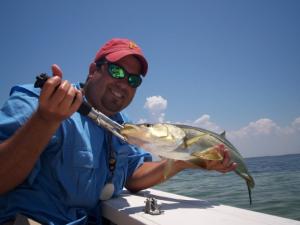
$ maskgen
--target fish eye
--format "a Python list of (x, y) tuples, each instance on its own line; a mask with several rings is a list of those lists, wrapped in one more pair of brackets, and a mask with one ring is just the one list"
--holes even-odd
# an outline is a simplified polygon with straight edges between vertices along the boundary
[(147, 127), (151, 127), (151, 124), (148, 123), (144, 125)]

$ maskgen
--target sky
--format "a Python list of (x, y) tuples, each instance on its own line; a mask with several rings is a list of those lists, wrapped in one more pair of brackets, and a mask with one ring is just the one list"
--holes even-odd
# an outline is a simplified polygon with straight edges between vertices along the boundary
[(16, 84), (33, 83), (36, 76), (42, 72), (51, 73), (50, 66), (55, 63), (63, 69), (65, 79), (71, 82), (84, 81), (88, 72), (88, 68), (100, 46), (110, 39), (116, 37), (128, 38), (135, 41), (143, 50), (149, 64), (149, 70), (131, 105), (125, 110), (133, 122), (165, 122), (189, 124), (218, 132), (226, 131), (227, 137), (238, 149), (246, 157), (300, 153), (300, 0), (187, 0), (183, 1), (175, 0), (156, 1), (126, 0), (105, 1), (95, 0), (25, 0), (1, 0), (0, 5), (0, 25), (1, 29), (0, 42), (1, 75), (0, 106), (8, 98), (10, 88)]

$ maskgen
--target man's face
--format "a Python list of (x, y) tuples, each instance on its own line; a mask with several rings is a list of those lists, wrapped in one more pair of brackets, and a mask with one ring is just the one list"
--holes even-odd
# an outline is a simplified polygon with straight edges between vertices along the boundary
[[(135, 95), (136, 89), (131, 87), (128, 83), (127, 78), (123, 79), (116, 79), (110, 76), (108, 70), (108, 64), (103, 64), (100, 69), (95, 70), (92, 74), (90, 74), (85, 86), (85, 95), (89, 103), (95, 108), (105, 114), (109, 116), (113, 115), (117, 113), (129, 105)], [(133, 56), (129, 55), (114, 63), (124, 68), (128, 73), (133, 74), (140, 74), (141, 70), (141, 66), (139, 61)]]

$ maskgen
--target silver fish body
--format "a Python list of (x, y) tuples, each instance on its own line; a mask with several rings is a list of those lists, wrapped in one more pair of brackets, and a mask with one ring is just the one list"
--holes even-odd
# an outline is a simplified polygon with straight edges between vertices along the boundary
[(244, 161), (243, 158), (237, 149), (225, 138), (225, 132), (220, 134), (204, 129), (186, 125), (162, 123), (156, 124), (124, 124), (124, 128), (119, 131), (124, 136), (125, 136), (128, 142), (139, 146), (160, 157), (175, 160), (183, 160), (188, 161), (196, 165), (200, 165), (204, 160), (223, 160), (223, 156), (214, 148), (216, 145), (223, 144), (230, 154), (231, 161), (237, 163), (237, 166), (235, 170), (236, 173), (245, 180), (248, 188), (250, 203), (252, 203), (251, 190), (255, 185), (254, 180), (250, 174)]

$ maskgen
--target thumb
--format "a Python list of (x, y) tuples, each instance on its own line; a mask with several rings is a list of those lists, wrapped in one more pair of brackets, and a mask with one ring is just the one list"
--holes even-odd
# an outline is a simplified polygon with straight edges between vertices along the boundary
[(60, 76), (58, 77), (62, 78), (63, 73), (59, 66), (57, 64), (53, 64), (51, 67), (53, 76)]

